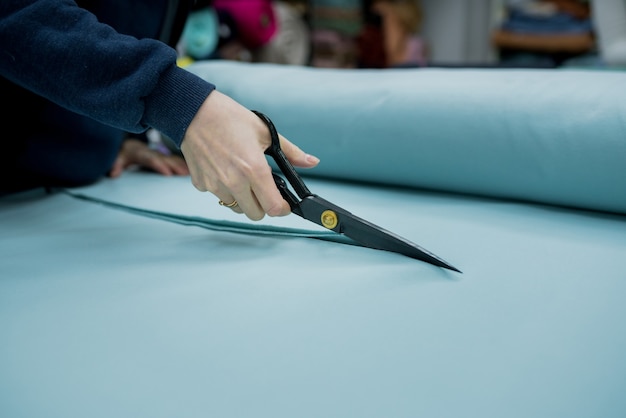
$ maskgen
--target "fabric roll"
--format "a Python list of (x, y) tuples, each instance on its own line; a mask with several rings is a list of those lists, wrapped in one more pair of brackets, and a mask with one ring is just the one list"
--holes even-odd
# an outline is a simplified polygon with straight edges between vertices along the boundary
[(193, 63), (189, 70), (216, 84), (219, 90), (252, 109), (261, 111), (271, 118), (280, 132), (304, 150), (319, 157), (322, 161), (315, 169), (304, 171), (305, 175), (454, 192), (626, 214), (626, 102), (623, 97), (626, 73), (613, 71), (573, 70), (433, 68), (411, 69), (333, 69), (217, 61)]

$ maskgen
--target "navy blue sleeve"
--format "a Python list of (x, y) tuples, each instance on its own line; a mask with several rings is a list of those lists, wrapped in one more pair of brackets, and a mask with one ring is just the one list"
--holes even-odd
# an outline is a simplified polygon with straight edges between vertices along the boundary
[(95, 15), (69, 0), (1, 0), (0, 5), (0, 75), (13, 82), (67, 109), (128, 132), (142, 132), (151, 127), (161, 131), (179, 145), (189, 124), (200, 106), (215, 86), (177, 66), (175, 49), (158, 40), (146, 38), (140, 39), (119, 33), (109, 25), (99, 22)]

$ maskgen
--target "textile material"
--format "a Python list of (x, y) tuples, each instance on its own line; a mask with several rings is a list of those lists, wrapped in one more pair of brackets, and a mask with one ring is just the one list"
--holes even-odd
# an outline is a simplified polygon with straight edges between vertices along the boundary
[(205, 62), (192, 65), (189, 70), (216, 83), (219, 89), (249, 107), (267, 114), (282, 134), (321, 159), (320, 165), (310, 172), (314, 175), (523, 200), (626, 214), (626, 102), (618, 86), (626, 85), (626, 73), (588, 70), (398, 69), (359, 70), (311, 68), (229, 62)]
[(30, 192), (0, 198), (0, 411), (9, 417), (243, 417), (451, 417), (620, 418), (625, 416), (626, 316), (626, 218), (624, 190), (624, 105), (619, 88), (625, 75), (611, 72), (442, 70), (326, 70), (212, 62), (194, 69), (249, 107), (266, 113), (284, 135), (322, 160), (318, 168), (301, 171), (311, 191), (365, 219), (419, 244), (464, 271), (459, 274), (397, 254), (324, 239), (329, 232), (294, 215), (253, 222), (218, 205), (216, 196), (195, 191), (188, 177), (167, 177), (132, 171), (87, 187), (52, 193)]
[[(626, 332), (622, 319), (626, 313), (622, 295), (626, 292), (626, 219), (621, 216), (473, 197), (306, 178), (309, 187), (322, 196), (420, 244), (463, 269), (463, 276), (396, 254), (332, 242), (287, 236), (235, 234), (173, 223), (61, 193), (17, 195), (0, 199), (0, 330), (0, 409), (4, 415), (26, 417), (238, 417), (413, 417), (418, 416), (547, 417), (622, 417), (626, 411), (624, 395)], [(128, 173), (71, 193), (140, 210), (160, 210), (165, 214), (252, 223), (218, 205), (215, 196), (196, 192), (188, 178), (167, 178), (145, 173)], [(301, 220), (292, 216), (263, 220), (259, 224), (298, 228)]]

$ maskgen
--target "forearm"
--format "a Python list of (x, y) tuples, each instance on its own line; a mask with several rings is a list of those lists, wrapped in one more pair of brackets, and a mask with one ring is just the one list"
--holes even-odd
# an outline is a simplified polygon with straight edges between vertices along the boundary
[(0, 5), (0, 75), (70, 110), (90, 117), (103, 123), (131, 132), (142, 132), (150, 126), (160, 130), (179, 144), (189, 123), (214, 86), (176, 66), (176, 51), (162, 42), (147, 38), (139, 39), (118, 33), (110, 26), (98, 22), (97, 17), (69, 0), (1, 0)]

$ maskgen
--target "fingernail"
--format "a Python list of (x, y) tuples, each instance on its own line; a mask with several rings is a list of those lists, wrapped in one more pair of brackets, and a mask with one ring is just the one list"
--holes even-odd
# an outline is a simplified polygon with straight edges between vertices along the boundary
[(314, 164), (318, 164), (320, 162), (319, 158), (316, 157), (312, 155), (308, 154), (306, 154), (305, 159), (308, 163)]

